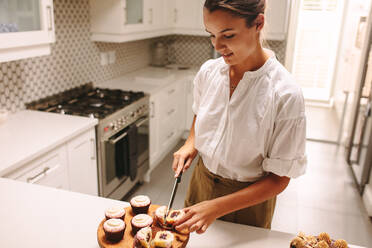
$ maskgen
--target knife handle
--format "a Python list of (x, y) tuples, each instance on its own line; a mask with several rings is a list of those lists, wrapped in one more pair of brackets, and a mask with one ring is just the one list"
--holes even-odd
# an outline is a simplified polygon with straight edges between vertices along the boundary
[(184, 172), (181, 171), (177, 178), (175, 179), (177, 179), (177, 183), (180, 183), (181, 181), (182, 173)]

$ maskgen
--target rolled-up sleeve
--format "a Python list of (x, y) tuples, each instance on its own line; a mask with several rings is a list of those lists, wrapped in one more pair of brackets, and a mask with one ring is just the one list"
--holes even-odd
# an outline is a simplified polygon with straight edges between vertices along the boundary
[(281, 120), (276, 123), (275, 130), (272, 138), (273, 142), (268, 155), (263, 162), (263, 169), (268, 172), (271, 172), (277, 175), (295, 178), (302, 175), (306, 172), (307, 158), (305, 153), (306, 133), (306, 121), (305, 116), (294, 119)]
[(281, 176), (285, 176), (293, 178), (299, 177), (306, 172), (307, 160), (305, 148), (306, 144), (306, 119), (304, 111), (304, 99), (300, 88), (296, 87), (287, 88), (286, 94), (281, 96), (278, 105), (278, 109), (274, 124), (272, 135), (270, 139), (267, 155), (263, 162), (263, 170)]

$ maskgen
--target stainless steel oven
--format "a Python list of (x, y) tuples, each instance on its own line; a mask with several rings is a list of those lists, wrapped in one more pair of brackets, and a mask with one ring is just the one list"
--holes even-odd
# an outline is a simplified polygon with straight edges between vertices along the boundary
[(122, 199), (137, 183), (142, 181), (145, 174), (149, 168), (149, 128), (148, 105), (144, 104), (142, 108), (134, 105), (128, 106), (138, 109), (135, 111), (131, 111), (121, 118), (119, 113), (115, 118), (116, 122), (103, 123), (98, 126), (97, 131), (97, 137), (101, 137), (98, 143), (99, 162), (98, 166), (99, 172), (99, 177), (100, 195), (114, 199)]
[(98, 180), (99, 189), (99, 195), (116, 199), (122, 199), (133, 187), (138, 182), (142, 180), (149, 168), (149, 122), (148, 118), (149, 110), (149, 96), (142, 92), (125, 91), (117, 89), (94, 88), (92, 83), (88, 83), (55, 95), (26, 104), (27, 108), (30, 109), (72, 115), (86, 116), (92, 118), (97, 118), (99, 121), (96, 127)]

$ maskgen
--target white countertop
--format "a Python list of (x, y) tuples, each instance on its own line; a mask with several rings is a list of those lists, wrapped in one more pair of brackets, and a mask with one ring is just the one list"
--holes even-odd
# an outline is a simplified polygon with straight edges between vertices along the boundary
[[(129, 204), (125, 202), (71, 192), (38, 185), (32, 185), (7, 179), (0, 178), (0, 187), (1, 205), (0, 218), (1, 222), (0, 227), (0, 247), (14, 248), (23, 247), (85, 247), (99, 247), (97, 240), (97, 227), (104, 217), (104, 210), (111, 206), (128, 206)], [(254, 248), (289, 247), (290, 240), (296, 235), (285, 233), (219, 221), (215, 221), (203, 235), (192, 234), (187, 247), (194, 248), (216, 248), (237, 247)]]
[(154, 94), (163, 88), (179, 80), (188, 78), (192, 80), (196, 74), (199, 68), (195, 67), (191, 67), (190, 69), (184, 70), (169, 69), (162, 67), (146, 67), (139, 70), (132, 72), (120, 77), (97, 84), (94, 86), (115, 89), (138, 91), (142, 91), (148, 94)]
[(98, 119), (77, 116), (65, 115), (54, 113), (50, 113), (38, 111), (24, 110), (8, 116), (8, 118), (5, 122), (0, 124), (0, 176), (3, 176), (30, 161), (60, 145), (79, 134), (98, 124)]

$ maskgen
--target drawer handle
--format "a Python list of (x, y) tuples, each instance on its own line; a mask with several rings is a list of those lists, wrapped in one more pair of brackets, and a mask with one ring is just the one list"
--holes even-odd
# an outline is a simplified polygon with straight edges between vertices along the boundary
[(153, 102), (149, 103), (151, 104), (150, 107), (150, 117), (153, 118), (155, 117), (155, 103)]
[(167, 139), (171, 138), (174, 134), (174, 132), (171, 132), (167, 137)]
[(44, 171), (42, 171), (36, 175), (32, 177), (27, 178), (27, 182), (31, 184), (33, 184), (40, 180), (44, 177), (45, 177), (47, 173), (50, 169), (49, 167), (46, 167), (42, 170)]
[(93, 138), (90, 139), (92, 147), (92, 151), (91, 160), (96, 160), (96, 152), (95, 139)]
[(169, 95), (175, 92), (175, 89), (172, 89), (168, 91), (168, 93)]
[(149, 17), (149, 23), (152, 24), (153, 22), (153, 10), (151, 7), (149, 10), (150, 19)]
[(174, 110), (176, 109), (170, 109), (172, 110), (168, 111), (167, 115), (168, 113), (168, 117), (169, 116), (176, 111)]
[(174, 23), (177, 23), (177, 18), (178, 20), (177, 16), (178, 18), (178, 10), (176, 9), (174, 9)]

